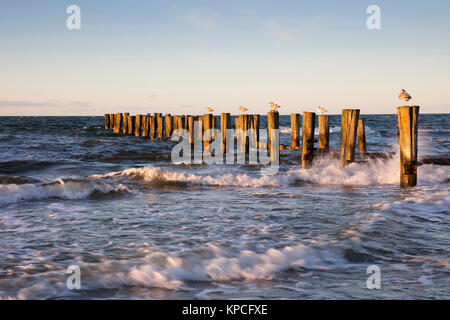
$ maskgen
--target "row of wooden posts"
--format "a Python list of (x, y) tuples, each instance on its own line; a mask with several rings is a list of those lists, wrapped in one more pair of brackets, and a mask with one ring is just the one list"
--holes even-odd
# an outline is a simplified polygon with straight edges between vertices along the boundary
[[(157, 113), (144, 115), (129, 115), (129, 113), (117, 113), (115, 114), (105, 114), (105, 129), (112, 129), (114, 133), (120, 133), (157, 139), (170, 138), (176, 129), (186, 129), (189, 133), (189, 141), (193, 145), (195, 136), (195, 122), (200, 121), (202, 125), (201, 138), (205, 151), (214, 139), (214, 132), (207, 129), (218, 129), (215, 117), (211, 114), (206, 114), (202, 116), (181, 116)], [(260, 122), (260, 115), (240, 114), (235, 119), (236, 138), (240, 141), (240, 149), (242, 153), (248, 154), (250, 145), (259, 148), (263, 147), (269, 149), (271, 163), (279, 163), (279, 149), (284, 147), (279, 145), (279, 112), (270, 110), (267, 115), (267, 142), (261, 142), (259, 138)], [(401, 168), (401, 186), (414, 186), (417, 182), (417, 129), (419, 106), (398, 107), (398, 122)], [(358, 149), (361, 154), (366, 153), (366, 145), (364, 120), (359, 118), (360, 109), (344, 109), (342, 113), (341, 124), (340, 161), (342, 167), (346, 166), (355, 161), (356, 137), (358, 140)], [(312, 112), (303, 112), (302, 130), (301, 163), (302, 168), (310, 168), (314, 157), (314, 137), (316, 114)], [(325, 153), (329, 151), (329, 117), (325, 115), (318, 115), (318, 152)], [(221, 150), (225, 155), (227, 151), (227, 130), (232, 129), (231, 117), (230, 113), (222, 113), (220, 116)], [(300, 148), (299, 134), (300, 114), (295, 113), (291, 115), (291, 148), (296, 149)], [(250, 136), (246, 135), (249, 129)]]

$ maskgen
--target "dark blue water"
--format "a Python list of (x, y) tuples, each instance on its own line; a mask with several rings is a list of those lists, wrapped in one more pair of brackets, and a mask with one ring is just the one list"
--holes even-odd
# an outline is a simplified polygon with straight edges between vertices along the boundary
[[(299, 150), (283, 150), (281, 167), (277, 175), (261, 175), (258, 167), (246, 165), (191, 165), (172, 163), (171, 151), (176, 142), (144, 139), (103, 130), (103, 117), (0, 117), (0, 278), (0, 298), (50, 298), (202, 298), (346, 299), (363, 298), (450, 298), (450, 217), (450, 170), (448, 166), (428, 164), (418, 167), (418, 187), (407, 189), (399, 188), (399, 161), (397, 155), (390, 159), (353, 164), (341, 169), (336, 160), (326, 158), (315, 162), (311, 169), (301, 170), (296, 163), (300, 158)], [(419, 158), (450, 156), (450, 115), (441, 115), (420, 115), (419, 138)], [(396, 115), (365, 115), (368, 152), (397, 152)], [(81, 271), (81, 291), (66, 288), (66, 269), (73, 264), (79, 266)], [(367, 267), (377, 265), (381, 273), (381, 290), (367, 289)], [(331, 148), (339, 149), (340, 116), (330, 116)], [(290, 121), (288, 116), (280, 116), (281, 144), (290, 144)]]

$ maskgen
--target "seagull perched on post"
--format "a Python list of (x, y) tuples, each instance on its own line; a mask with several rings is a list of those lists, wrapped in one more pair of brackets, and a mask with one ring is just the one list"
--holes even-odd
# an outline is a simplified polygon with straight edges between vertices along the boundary
[(248, 108), (242, 107), (244, 106), (239, 106), (239, 111), (244, 112), (248, 111)]
[(322, 107), (319, 106), (317, 109), (317, 112), (323, 114), (321, 113), (325, 113), (328, 111)]
[(413, 98), (403, 89), (401, 89), (401, 91), (398, 97), (400, 100), (404, 101), (408, 101)]
[(208, 107), (206, 109), (208, 113), (210, 113), (214, 111), (212, 108)]
[(271, 109), (275, 111), (280, 108), (280, 106), (271, 101), (270, 103), (269, 101), (269, 105)]

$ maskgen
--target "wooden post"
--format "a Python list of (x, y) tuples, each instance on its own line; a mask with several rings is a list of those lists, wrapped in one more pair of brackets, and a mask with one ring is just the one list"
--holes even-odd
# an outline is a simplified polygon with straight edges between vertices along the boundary
[(314, 142), (315, 120), (315, 113), (311, 112), (303, 112), (302, 123), (302, 148), (301, 163), (302, 169), (310, 168), (314, 157)]
[(210, 114), (204, 114), (203, 117), (203, 146), (204, 150), (207, 150), (209, 147), (211, 140), (211, 132), (207, 133), (210, 128), (211, 130), (212, 122), (212, 115)]
[[(238, 150), (239, 146), (237, 144), (238, 141), (240, 141), (240, 136), (241, 130), (240, 132), (241, 125), (240, 123), (241, 119), (240, 115), (237, 115), (234, 120), (235, 126), (235, 133), (236, 147), (236, 151)], [(234, 150), (233, 151), (234, 153)]]
[(127, 134), (128, 132), (128, 119), (129, 113), (123, 113), (123, 125), (122, 132), (123, 134)]
[(357, 126), (359, 115), (360, 109), (342, 109), (341, 132), (340, 155), (340, 161), (341, 167), (346, 166), (354, 161), (356, 141)]
[(149, 116), (147, 115), (143, 115), (142, 118), (142, 137), (148, 137), (149, 133)]
[(104, 120), (105, 124), (104, 126), (105, 130), (108, 130), (110, 127), (109, 120), (110, 122), (110, 116), (109, 114), (105, 114), (104, 116)]
[(109, 129), (114, 129), (114, 114), (110, 114), (109, 117), (110, 115), (110, 119), (109, 123), (110, 125)]
[(129, 116), (127, 117), (128, 123), (128, 135), (133, 135), (135, 130), (135, 118), (137, 117), (133, 116)]
[(417, 186), (417, 159), (418, 149), (417, 144), (418, 132), (419, 106), (403, 106), (397, 108), (398, 115), (399, 133), (400, 155), (400, 185), (404, 187)]
[(253, 116), (252, 114), (250, 121), (251, 125), (251, 129), (253, 129), (252, 134), (252, 139), (251, 143), (252, 147), (257, 148), (259, 148), (259, 133), (260, 123), (260, 119), (258, 114), (254, 114)]
[(149, 115), (148, 114), (149, 128), (149, 138), (152, 140), (156, 138), (156, 120), (155, 116)]
[(114, 133), (120, 133), (121, 131), (122, 115), (121, 113), (116, 113), (114, 123)]
[(319, 115), (318, 118), (319, 138), (319, 150), (322, 151), (328, 151), (329, 149), (329, 116), (325, 115)]
[(170, 138), (172, 134), (173, 126), (173, 122), (171, 114), (166, 114), (165, 117), (165, 131), (166, 137)]
[(291, 116), (291, 148), (299, 148), (299, 132), (300, 118), (300, 114), (296, 113), (292, 113)]
[(212, 140), (215, 140), (216, 139), (215, 134), (215, 129), (217, 128), (216, 117), (215, 119), (214, 115), (212, 115), (212, 125), (211, 130), (212, 128), (211, 136)]
[(240, 148), (241, 152), (245, 154), (249, 153), (249, 140), (247, 134), (250, 122), (250, 116), (246, 114), (243, 114), (239, 115), (239, 122), (241, 131), (240, 140)]
[(180, 116), (175, 116), (177, 115), (173, 116), (173, 131), (175, 132), (178, 128), (178, 122), (179, 124), (178, 117)]
[(135, 126), (135, 136), (139, 137), (141, 134), (142, 117), (142, 115), (136, 115)]
[(358, 145), (359, 149), (359, 153), (366, 153), (366, 148), (365, 129), (364, 121), (363, 119), (359, 119), (358, 122), (357, 131)]
[(187, 126), (189, 133), (189, 141), (192, 146), (194, 143), (194, 137), (195, 139), (194, 132), (194, 127), (195, 117), (191, 116), (187, 116), (188, 120), (188, 124)]
[(161, 113), (157, 113), (156, 116), (157, 134), (158, 138), (161, 139), (163, 138), (164, 131), (163, 122), (162, 114)]
[[(267, 135), (268, 139), (268, 147), (270, 154), (271, 163), (274, 163), (279, 164), (279, 132), (277, 135), (277, 133), (279, 129), (279, 115), (278, 111), (270, 111), (267, 115), (268, 126), (267, 131), (268, 131)], [(275, 143), (277, 142), (272, 140), (277, 138), (278, 136), (278, 143)]]
[(230, 113), (221, 113), (221, 149), (223, 154), (226, 154), (227, 152), (227, 130), (231, 129), (231, 120)]

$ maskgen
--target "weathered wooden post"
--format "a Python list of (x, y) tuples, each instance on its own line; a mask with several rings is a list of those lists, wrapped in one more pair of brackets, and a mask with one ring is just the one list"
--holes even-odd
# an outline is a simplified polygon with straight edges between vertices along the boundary
[[(279, 164), (279, 115), (278, 111), (272, 111), (268, 112), (267, 116), (268, 126), (267, 131), (268, 131), (267, 135), (268, 139), (268, 147), (270, 154), (271, 163)], [(278, 142), (273, 139), (278, 139)]]
[(135, 133), (134, 133), (136, 137), (139, 137), (141, 135), (142, 115), (136, 115), (135, 126)]
[(148, 137), (149, 133), (149, 116), (147, 115), (142, 115), (142, 137)]
[(187, 116), (188, 121), (187, 126), (189, 133), (189, 142), (193, 147), (195, 137), (194, 134), (194, 127), (195, 117), (191, 116)]
[(105, 125), (104, 126), (105, 130), (108, 130), (110, 126), (109, 122), (110, 120), (110, 116), (109, 114), (105, 114), (104, 117), (104, 121)]
[(341, 167), (346, 166), (354, 161), (356, 141), (357, 126), (359, 115), (360, 109), (342, 109), (341, 130), (340, 157), (340, 163)]
[(152, 140), (156, 138), (156, 127), (157, 125), (155, 116), (148, 115), (149, 127), (149, 138)]
[(315, 113), (311, 112), (303, 112), (302, 123), (302, 148), (301, 163), (302, 169), (306, 169), (310, 167), (314, 158), (314, 142), (315, 120)]
[(291, 148), (299, 148), (299, 132), (300, 118), (300, 114), (296, 113), (292, 113), (291, 116)]
[(418, 148), (417, 144), (418, 132), (419, 106), (403, 106), (397, 108), (398, 115), (399, 133), (400, 157), (400, 185), (403, 187), (417, 186), (417, 160)]
[(319, 115), (318, 118), (319, 139), (319, 150), (322, 151), (328, 151), (329, 149), (329, 116), (325, 115)]
[(128, 131), (128, 135), (133, 135), (135, 130), (135, 118), (137, 117), (133, 116), (129, 116), (127, 117), (128, 123)]
[(204, 114), (203, 117), (203, 146), (204, 150), (207, 150), (209, 147), (211, 140), (211, 131), (210, 131), (212, 124), (212, 115), (210, 114)]
[(226, 154), (228, 150), (227, 147), (227, 137), (227, 130), (231, 129), (231, 120), (230, 113), (221, 113), (221, 149), (223, 154)]
[(110, 125), (109, 129), (112, 129), (113, 131), (114, 127), (114, 118), (115, 118), (114, 114), (111, 114), (109, 115), (110, 117), (109, 123)]
[(173, 128), (173, 123), (171, 114), (166, 114), (165, 117), (165, 131), (166, 137), (171, 137)]
[(260, 119), (258, 114), (253, 114), (255, 115), (252, 115), (250, 120), (252, 132), (252, 141), (251, 143), (252, 147), (257, 148), (259, 148), (259, 133), (260, 123)]
[(211, 136), (213, 141), (214, 140), (216, 139), (215, 134), (215, 130), (217, 127), (216, 119), (213, 114), (212, 117), (211, 130), (212, 128)]
[(173, 115), (173, 131), (175, 132), (178, 128), (179, 121), (178, 120), (179, 116), (175, 115), (174, 117)]
[(121, 131), (122, 115), (121, 113), (116, 113), (114, 123), (114, 133), (120, 133)]
[(129, 113), (123, 113), (123, 125), (122, 132), (123, 134), (127, 134), (128, 132), (128, 119)]
[(357, 131), (358, 145), (359, 149), (359, 153), (366, 153), (366, 148), (365, 129), (364, 121), (363, 119), (359, 119), (358, 122)]
[(238, 120), (239, 127), (240, 131), (237, 135), (239, 135), (240, 146), (240, 150), (242, 154), (247, 154), (249, 150), (249, 145), (248, 140), (247, 131), (249, 127), (249, 115), (245, 114), (240, 114)]
[(164, 131), (163, 122), (162, 114), (161, 113), (157, 113), (156, 116), (157, 134), (158, 138), (161, 139), (163, 138)]

